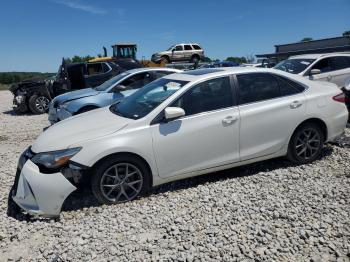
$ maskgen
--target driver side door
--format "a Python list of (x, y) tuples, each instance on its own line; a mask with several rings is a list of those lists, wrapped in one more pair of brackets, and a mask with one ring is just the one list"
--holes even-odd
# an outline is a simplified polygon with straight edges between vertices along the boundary
[(194, 86), (169, 106), (183, 108), (186, 115), (178, 119), (167, 122), (161, 120), (151, 125), (154, 152), (160, 177), (165, 178), (203, 170), (210, 168), (228, 164), (239, 161), (239, 128), (240, 122), (239, 111), (236, 105), (233, 93), (233, 88), (231, 78), (227, 76), (205, 81)]
[(177, 45), (177, 47), (176, 45), (172, 51), (171, 60), (173, 61), (177, 61), (182, 60), (184, 56), (184, 52), (183, 45)]

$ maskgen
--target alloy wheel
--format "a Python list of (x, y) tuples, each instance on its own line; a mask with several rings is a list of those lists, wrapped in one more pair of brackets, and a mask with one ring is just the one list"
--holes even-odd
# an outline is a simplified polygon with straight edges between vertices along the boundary
[(50, 103), (49, 99), (44, 96), (39, 96), (35, 101), (35, 105), (38, 110), (42, 112), (43, 112), (47, 111), (49, 106), (49, 101)]
[(318, 131), (312, 128), (307, 128), (302, 131), (298, 136), (296, 140), (296, 144), (295, 148), (297, 156), (305, 160), (311, 159), (312, 158), (317, 154), (322, 143), (321, 138)]
[(102, 176), (100, 182), (100, 189), (104, 197), (113, 203), (125, 202), (134, 199), (140, 192), (142, 188), (143, 182), (143, 177), (141, 171), (135, 166), (129, 163), (119, 163), (112, 166), (105, 171)]

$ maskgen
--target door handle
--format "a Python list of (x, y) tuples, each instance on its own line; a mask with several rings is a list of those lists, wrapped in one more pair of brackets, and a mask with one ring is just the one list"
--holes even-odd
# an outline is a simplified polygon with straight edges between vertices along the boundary
[(302, 104), (300, 101), (294, 101), (290, 104), (290, 108), (293, 109), (295, 109), (303, 105)]
[(222, 120), (222, 123), (225, 125), (229, 125), (236, 121), (238, 118), (237, 116), (228, 116)]

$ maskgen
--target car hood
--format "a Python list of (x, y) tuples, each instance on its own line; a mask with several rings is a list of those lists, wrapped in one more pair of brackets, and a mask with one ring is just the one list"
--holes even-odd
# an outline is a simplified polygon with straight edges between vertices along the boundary
[(67, 119), (55, 124), (44, 131), (36, 140), (32, 146), (32, 151), (36, 153), (43, 152), (53, 151), (67, 148), (74, 144), (78, 144), (83, 141), (94, 139), (111, 134), (125, 128), (128, 124), (134, 120), (118, 116), (112, 113), (109, 109), (109, 107), (102, 108), (87, 112)]
[(60, 104), (73, 100), (85, 97), (92, 96), (99, 94), (100, 92), (92, 88), (86, 88), (84, 89), (70, 92), (57, 96), (53, 101), (53, 102), (55, 105)]

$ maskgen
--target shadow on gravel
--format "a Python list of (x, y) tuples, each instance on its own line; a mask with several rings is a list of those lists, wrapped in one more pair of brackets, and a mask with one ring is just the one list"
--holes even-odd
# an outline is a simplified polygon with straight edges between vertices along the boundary
[(34, 114), (28, 112), (26, 113), (17, 113), (12, 109), (8, 110), (3, 112), (2, 113), (6, 115), (19, 116), (29, 116)]
[[(199, 186), (208, 183), (212, 183), (230, 178), (235, 178), (255, 175), (261, 172), (267, 172), (282, 168), (292, 167), (298, 165), (293, 164), (284, 158), (277, 158), (243, 166), (208, 174), (172, 182), (153, 188), (151, 194), (155, 195), (170, 191), (176, 191)], [(80, 188), (72, 193), (65, 201), (61, 211), (72, 211), (90, 207), (96, 207), (100, 205), (94, 197), (89, 187), (85, 186)], [(21, 221), (34, 222), (39, 220), (44, 222), (45, 221), (49, 222), (53, 219), (37, 218), (32, 218), (26, 215), (20, 214), (15, 218)], [(333, 150), (331, 146), (326, 146), (323, 150), (321, 158), (323, 158), (332, 154)], [(59, 217), (54, 220), (58, 221)]]

